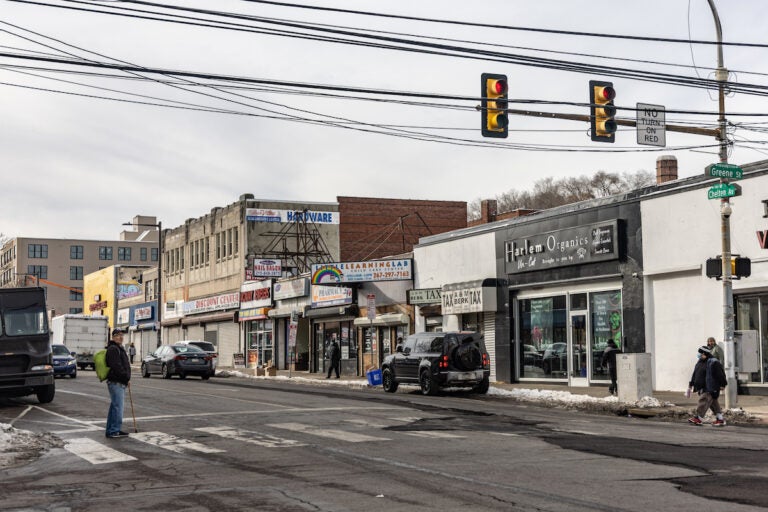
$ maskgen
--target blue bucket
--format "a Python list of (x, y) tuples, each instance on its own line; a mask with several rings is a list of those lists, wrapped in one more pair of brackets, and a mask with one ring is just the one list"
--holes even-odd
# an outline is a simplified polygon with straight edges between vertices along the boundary
[(375, 370), (371, 370), (366, 373), (367, 379), (370, 386), (377, 386), (382, 384), (382, 372), (379, 368)]

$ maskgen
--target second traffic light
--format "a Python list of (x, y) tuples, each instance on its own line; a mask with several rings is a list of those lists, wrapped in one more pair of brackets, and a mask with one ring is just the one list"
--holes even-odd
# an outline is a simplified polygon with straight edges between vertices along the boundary
[(590, 101), (590, 113), (591, 141), (615, 143), (615, 133), (617, 129), (617, 124), (615, 119), (616, 111), (613, 101), (616, 94), (612, 82), (589, 81)]
[(508, 104), (508, 84), (506, 75), (483, 73), (481, 76), (481, 111), (482, 115), (481, 128), (482, 136), (487, 137), (506, 138), (508, 135), (508, 116), (507, 112)]

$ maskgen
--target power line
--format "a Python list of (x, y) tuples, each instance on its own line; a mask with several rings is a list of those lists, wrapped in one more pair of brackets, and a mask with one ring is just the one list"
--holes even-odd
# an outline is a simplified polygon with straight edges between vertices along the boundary
[[(49, 4), (27, 0), (7, 0), (16, 2), (134, 18), (185, 24), (274, 35), (284, 37), (313, 40), (427, 54), (497, 62), (587, 74), (599, 74), (655, 83), (679, 85), (698, 88), (715, 89), (719, 84), (717, 80), (695, 78), (665, 73), (655, 73), (630, 69), (570, 62), (552, 59), (545, 59), (478, 49), (372, 35), (367, 33), (325, 29), (306, 24), (280, 22), (264, 18), (226, 13), (161, 5), (148, 2), (139, 2), (143, 5), (158, 5), (164, 9), (183, 10), (199, 13), (241, 19), (255, 20), (261, 23), (274, 24), (294, 29), (311, 30), (317, 32), (332, 33), (335, 37), (324, 37), (308, 34), (300, 34), (275, 30), (256, 29), (252, 27), (244, 28), (240, 25), (234, 26), (217, 21), (215, 25), (204, 23), (152, 17), (114, 12), (114, 8), (132, 12), (148, 12), (108, 5), (98, 6), (112, 11), (106, 11)], [(763, 96), (768, 95), (768, 85), (728, 83), (727, 86), (731, 91)], [(369, 39), (377, 43), (339, 38), (342, 36)], [(154, 12), (149, 12), (154, 15), (170, 16)], [(82, 3), (75, 0), (66, 0), (72, 3)]]

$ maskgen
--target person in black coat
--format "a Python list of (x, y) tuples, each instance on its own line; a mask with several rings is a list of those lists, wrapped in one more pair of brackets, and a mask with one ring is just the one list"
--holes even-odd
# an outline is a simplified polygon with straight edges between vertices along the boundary
[(336, 378), (340, 378), (340, 369), (341, 351), (339, 345), (335, 339), (331, 343), (328, 350), (328, 355), (330, 363), (327, 374), (327, 379), (330, 378), (332, 371), (335, 370)]
[(716, 417), (713, 426), (726, 426), (718, 399), (721, 391), (727, 386), (727, 379), (721, 362), (713, 356), (712, 351), (707, 346), (703, 346), (698, 349), (699, 359), (696, 364), (688, 388), (699, 394), (699, 400), (696, 413), (693, 417), (689, 418), (688, 422), (700, 426), (708, 409), (712, 410)]
[(617, 383), (617, 370), (616, 357), (621, 351), (613, 340), (609, 340), (602, 356), (601, 363), (601, 367), (607, 367), (611, 381), (609, 388), (609, 393), (613, 394), (618, 392)]
[(116, 438), (128, 436), (122, 429), (125, 393), (131, 377), (131, 369), (128, 355), (122, 345), (123, 341), (124, 331), (116, 327), (112, 332), (112, 338), (107, 345), (105, 361), (110, 370), (107, 376), (107, 382), (110, 398), (110, 404), (107, 417), (105, 434), (107, 438)]

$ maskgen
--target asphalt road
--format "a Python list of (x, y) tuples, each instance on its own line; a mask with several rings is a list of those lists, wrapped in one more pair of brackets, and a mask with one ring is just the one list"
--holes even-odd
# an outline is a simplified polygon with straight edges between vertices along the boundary
[(132, 391), (138, 433), (134, 433), (131, 409), (127, 400), (124, 427), (133, 433), (127, 439), (104, 439), (104, 421), (108, 404), (106, 387), (89, 371), (82, 371), (76, 380), (58, 379), (55, 402), (41, 407), (33, 398), (0, 401), (0, 422), (36, 432), (51, 432), (62, 441), (39, 457), (0, 471), (0, 495), (3, 511), (227, 510), (292, 511), (589, 511), (703, 510), (736, 512), (768, 509), (768, 429), (733, 425), (722, 429), (523, 405), (510, 400), (459, 393), (428, 397), (405, 388), (390, 396), (379, 389), (358, 390), (287, 383), (215, 378), (208, 381), (134, 377)]

